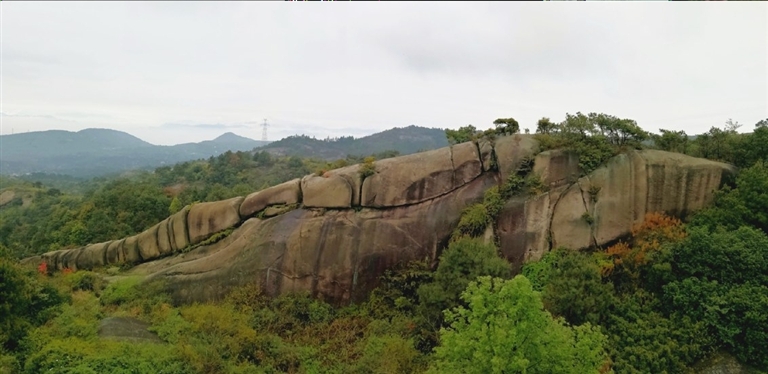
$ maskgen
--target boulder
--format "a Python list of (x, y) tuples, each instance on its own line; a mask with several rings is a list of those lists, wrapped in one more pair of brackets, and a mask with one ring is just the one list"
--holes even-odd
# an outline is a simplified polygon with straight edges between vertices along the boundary
[(129, 264), (137, 264), (143, 261), (139, 251), (138, 242), (138, 235), (134, 235), (125, 239), (119, 249), (122, 254), (123, 262)]
[(106, 251), (110, 242), (101, 242), (103, 243), (91, 244), (84, 248), (81, 255), (77, 258), (77, 269), (92, 269), (106, 265)]
[(56, 251), (48, 252), (42, 255), (42, 260), (46, 263), (49, 270), (59, 270), (64, 269), (60, 261), (60, 257), (69, 250), (58, 250)]
[(162, 256), (169, 254), (173, 251), (171, 244), (172, 236), (171, 238), (170, 223), (170, 218), (166, 218), (166, 219), (159, 223), (157, 234), (157, 247), (159, 251), (159, 255)]
[(160, 251), (158, 245), (158, 241), (157, 237), (158, 229), (160, 224), (156, 224), (156, 225), (148, 229), (137, 235), (137, 243), (139, 252), (143, 261), (154, 259), (160, 256)]
[(326, 173), (324, 176), (311, 175), (304, 177), (301, 181), (301, 187), (303, 203), (304, 207), (319, 208), (351, 208), (353, 201), (353, 185), (346, 179), (339, 176)]
[(240, 219), (244, 220), (272, 205), (287, 204), (295, 204), (300, 202), (300, 179), (293, 180), (252, 193), (245, 198), (239, 208)]
[(539, 148), (538, 143), (532, 135), (514, 134), (516, 135), (500, 137), (495, 141), (494, 150), (497, 160), (499, 173), (502, 180), (506, 180), (511, 174), (515, 173), (525, 158), (532, 157)]
[(83, 248), (78, 248), (72, 249), (67, 250), (60, 255), (58, 264), (56, 269), (61, 270), (65, 268), (70, 269), (74, 271), (78, 270), (77, 266), (77, 262), (78, 258), (82, 253)]
[(189, 244), (193, 245), (201, 242), (216, 233), (235, 226), (240, 223), (239, 207), (244, 199), (243, 197), (236, 197), (227, 200), (195, 204), (190, 209), (187, 219), (187, 226), (189, 234)]
[(383, 160), (375, 162), (376, 172), (363, 181), (361, 200), (361, 205), (365, 207), (374, 207), (378, 208), (402, 206), (420, 203), (448, 193), (470, 182), (481, 174), (482, 168), (475, 143), (467, 142), (448, 147), (426, 152)]
[(190, 245), (190, 240), (187, 222), (188, 215), (190, 210), (190, 206), (185, 206), (183, 209), (168, 218), (168, 227), (170, 244), (173, 252), (178, 252)]
[(125, 263), (125, 258), (122, 249), (125, 239), (116, 240), (109, 243), (106, 248), (106, 255), (105, 260), (107, 265), (113, 265)]
[(535, 156), (532, 172), (540, 177), (543, 183), (550, 188), (554, 188), (571, 183), (579, 177), (579, 159), (578, 155), (575, 151), (563, 150), (550, 150), (542, 152)]

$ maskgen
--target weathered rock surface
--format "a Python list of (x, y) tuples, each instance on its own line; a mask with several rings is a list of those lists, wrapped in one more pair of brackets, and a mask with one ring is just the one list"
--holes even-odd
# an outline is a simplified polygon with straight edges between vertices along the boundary
[(172, 251), (179, 251), (190, 245), (190, 239), (187, 224), (187, 218), (190, 208), (186, 205), (183, 209), (168, 218), (168, 232), (170, 244)]
[(301, 190), (305, 194), (303, 204), (308, 207), (319, 208), (351, 208), (353, 200), (353, 186), (344, 178), (334, 175), (326, 175), (322, 176), (312, 175), (304, 177), (301, 181)]
[[(519, 197), (508, 202), (497, 220), (502, 251), (517, 267), (524, 261), (538, 258), (551, 248), (562, 247), (578, 249), (594, 245), (603, 246), (628, 234), (634, 225), (643, 221), (646, 213), (661, 212), (681, 217), (706, 206), (713, 197), (713, 192), (721, 186), (725, 175), (734, 172), (732, 167), (722, 163), (666, 152), (649, 150), (645, 151), (634, 151), (614, 157), (604, 166), (570, 184), (562, 182), (557, 174), (572, 176), (577, 167), (577, 161), (564, 161), (550, 155), (540, 154), (533, 170), (543, 176), (554, 188), (542, 195), (526, 198)], [(559, 168), (559, 174), (552, 173), (552, 168)]]
[(201, 242), (215, 233), (232, 227), (240, 223), (240, 219), (239, 208), (244, 199), (243, 197), (236, 197), (227, 200), (196, 204), (191, 207), (187, 219), (187, 224), (189, 235), (190, 244), (195, 244)]
[[(258, 282), (270, 296), (292, 291), (308, 291), (319, 298), (338, 303), (362, 299), (377, 283), (384, 271), (401, 262), (427, 258), (434, 260), (448, 241), (465, 207), (481, 200), (486, 189), (507, 179), (524, 161), (535, 155), (539, 145), (531, 135), (515, 135), (477, 144), (465, 143), (437, 150), (374, 162), (375, 172), (363, 180), (357, 165), (298, 179), (242, 197), (187, 207), (139, 235), (106, 243), (93, 244), (81, 249), (56, 251), (25, 260), (29, 263), (44, 261), (58, 270), (67, 265), (82, 269), (126, 263), (138, 265), (129, 272), (164, 281), (176, 301), (183, 303), (218, 299), (234, 286)], [(549, 190), (536, 196), (518, 195), (509, 200), (485, 236), (488, 241), (498, 238), (503, 254), (517, 270), (525, 260), (537, 259), (553, 247), (563, 246), (575, 249), (595, 245), (604, 245), (624, 236), (650, 212), (660, 211), (681, 216), (706, 206), (732, 167), (724, 164), (661, 151), (633, 151), (616, 157), (589, 175), (578, 178), (578, 159), (573, 153), (559, 150), (539, 153), (535, 158), (532, 172), (538, 174)], [(198, 244), (215, 233), (236, 227), (230, 235), (214, 244), (200, 246), (187, 252), (182, 250)]]
[(246, 219), (263, 210), (272, 205), (287, 204), (296, 204), (300, 202), (300, 196), (301, 192), (299, 184), (300, 179), (294, 179), (294, 180), (270, 187), (263, 190), (252, 193), (246, 197), (240, 206), (239, 211), (241, 219)]
[(104, 242), (102, 243), (92, 244), (84, 248), (81, 254), (78, 258), (77, 264), (77, 268), (90, 269), (106, 265), (106, 261), (107, 247), (110, 242)]
[(507, 180), (510, 174), (515, 173), (518, 167), (522, 162), (524, 158), (532, 156), (539, 147), (538, 142), (530, 135), (517, 135), (502, 137), (496, 140), (494, 147), (494, 151), (498, 165), (498, 169), (502, 180)]
[(137, 264), (143, 261), (140, 254), (138, 244), (138, 235), (137, 235), (126, 238), (117, 250), (122, 254), (123, 262), (130, 264)]
[(256, 281), (263, 285), (267, 293), (273, 295), (294, 291), (308, 291), (317, 297), (336, 302), (360, 299), (378, 283), (378, 277), (387, 269), (402, 261), (435, 257), (440, 248), (444, 246), (458, 221), (461, 210), (480, 199), (484, 190), (497, 183), (494, 174), (485, 174), (451, 194), (419, 204), (388, 209), (336, 210), (323, 213), (305, 209), (298, 209), (276, 217), (264, 220), (253, 218), (248, 220), (227, 238), (207, 248), (199, 248), (209, 252), (208, 256), (195, 257), (193, 250), (189, 261), (181, 262), (172, 257), (137, 266), (132, 271), (139, 274), (151, 274), (150, 279), (164, 279), (176, 301), (191, 302), (220, 298), (231, 287)]
[(482, 168), (475, 143), (468, 142), (427, 152), (382, 160), (375, 163), (376, 172), (364, 180), (362, 188), (362, 206), (380, 208), (401, 206), (415, 204), (432, 199), (450, 192), (467, 183), (481, 174)]
[(150, 259), (159, 257), (160, 253), (157, 237), (158, 231), (160, 224), (158, 224), (146, 230), (137, 236), (137, 240), (138, 250), (140, 255), (142, 259)]

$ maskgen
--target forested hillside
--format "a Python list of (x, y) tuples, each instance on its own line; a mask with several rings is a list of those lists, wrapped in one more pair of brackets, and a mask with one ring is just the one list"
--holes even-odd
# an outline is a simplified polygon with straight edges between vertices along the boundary
[(21, 175), (31, 173), (59, 174), (85, 178), (115, 174), (136, 169), (150, 170), (161, 165), (171, 165), (178, 162), (220, 155), (226, 151), (248, 151), (268, 143), (226, 133), (212, 140), (168, 146), (153, 145), (124, 132), (107, 129), (86, 129), (76, 132), (53, 130), (0, 136), (2, 147), (0, 161), (0, 172), (4, 175)]
[[(120, 275), (119, 268), (54, 272), (44, 266), (30, 270), (17, 264), (16, 259), (33, 254), (139, 233), (187, 204), (237, 196), (301, 176), (364, 161), (355, 157), (330, 162), (272, 155), (268, 152), (231, 152), (205, 160), (187, 162), (120, 179), (96, 181), (85, 194), (71, 194), (39, 183), (3, 178), (0, 195), (0, 371), (20, 372), (265, 373), (690, 373), (712, 368), (722, 357), (735, 357), (748, 373), (768, 369), (768, 174), (768, 120), (759, 122), (752, 133), (741, 135), (735, 122), (690, 139), (685, 133), (661, 130), (659, 135), (649, 134), (631, 120), (605, 115), (576, 113), (557, 123), (543, 117), (537, 124), (537, 139), (544, 149), (572, 149), (578, 153), (581, 172), (585, 175), (619, 153), (647, 145), (738, 165), (738, 174), (717, 194), (711, 207), (686, 217), (671, 217), (662, 212), (650, 213), (626, 237), (609, 246), (579, 251), (561, 247), (524, 266), (516, 276), (493, 242), (483, 241), (484, 230), (512, 195), (536, 196), (545, 186), (531, 174), (513, 173), (500, 185), (487, 190), (483, 200), (465, 210), (450, 242), (437, 258), (403, 264), (388, 273), (365, 301), (337, 308), (299, 293), (266, 299), (258, 286), (238, 288), (215, 303), (174, 306), (159, 285)], [(146, 323), (156, 338), (137, 341), (106, 340), (99, 326), (105, 317), (129, 317)], [(498, 122), (496, 129), (481, 132), (470, 126), (444, 132), (452, 144), (518, 132), (518, 123), (509, 117)], [(373, 156), (380, 158), (396, 155), (396, 151)]]
[(331, 160), (347, 157), (349, 155), (358, 156), (395, 150), (400, 154), (409, 154), (443, 147), (448, 145), (443, 130), (430, 128), (419, 127), (412, 125), (404, 128), (394, 128), (360, 138), (349, 137), (330, 138), (322, 140), (302, 135), (291, 136), (269, 144), (262, 149), (276, 155), (283, 155), (316, 158)]

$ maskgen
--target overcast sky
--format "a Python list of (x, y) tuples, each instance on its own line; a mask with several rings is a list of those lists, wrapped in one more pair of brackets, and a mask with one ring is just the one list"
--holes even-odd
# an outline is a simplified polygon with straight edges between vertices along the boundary
[(500, 3), (262, 2), (77, 2), (6, 2), (2, 3), (2, 134), (55, 129), (111, 128), (127, 132), (155, 144), (173, 144), (210, 139), (228, 131), (260, 140), (260, 123), (268, 119), (270, 140), (301, 133), (320, 138), (348, 135), (362, 136), (390, 128), (412, 125), (453, 129), (470, 123), (485, 130), (498, 117), (513, 117), (533, 131), (537, 120), (544, 116), (560, 122), (567, 112), (602, 112), (636, 120), (646, 130), (665, 128), (700, 133), (731, 118), (745, 125), (740, 131), (750, 131), (758, 120), (768, 117), (768, 2), (582, 2)]

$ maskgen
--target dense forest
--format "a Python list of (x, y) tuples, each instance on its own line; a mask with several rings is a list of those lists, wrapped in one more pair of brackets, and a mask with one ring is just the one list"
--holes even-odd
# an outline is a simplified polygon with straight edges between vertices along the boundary
[[(683, 132), (660, 130), (659, 135), (646, 132), (633, 121), (603, 114), (576, 113), (557, 123), (543, 117), (536, 125), (536, 136), (544, 149), (569, 148), (578, 152), (582, 172), (587, 174), (618, 153), (646, 146), (730, 163), (738, 167), (738, 174), (717, 194), (711, 207), (686, 217), (670, 217), (661, 212), (648, 214), (627, 237), (608, 247), (579, 251), (559, 247), (515, 274), (496, 246), (479, 238), (510, 196), (541, 193), (542, 185), (525, 165), (501, 185), (487, 190), (483, 201), (466, 208), (447, 248), (443, 250), (434, 269), (428, 260), (404, 264), (388, 272), (365, 302), (337, 308), (303, 294), (264, 298), (256, 285), (233, 290), (222, 302), (174, 306), (159, 285), (120, 275), (116, 268), (51, 273), (44, 265), (32, 270), (16, 264), (20, 257), (139, 233), (187, 204), (239, 196), (304, 175), (364, 161), (352, 157), (331, 162), (290, 157), (275, 157), (266, 152), (237, 152), (140, 173), (123, 178), (92, 180), (82, 194), (17, 179), (2, 179), (0, 191), (15, 191), (0, 210), (0, 372), (105, 373), (580, 373), (694, 373), (712, 357), (732, 356), (755, 372), (768, 367), (768, 189), (768, 119), (757, 124), (753, 133), (738, 133), (739, 124), (732, 121), (691, 138)], [(99, 338), (100, 321), (107, 317), (131, 317), (147, 323), (157, 340), (122, 341)], [(519, 125), (512, 117), (496, 120), (496, 128), (482, 132), (471, 126), (445, 132), (451, 144), (519, 132)], [(397, 152), (387, 152), (374, 158), (394, 157)]]

